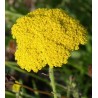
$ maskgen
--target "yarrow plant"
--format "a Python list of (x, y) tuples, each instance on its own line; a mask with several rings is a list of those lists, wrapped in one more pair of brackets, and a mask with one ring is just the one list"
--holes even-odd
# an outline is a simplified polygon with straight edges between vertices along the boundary
[(86, 31), (82, 25), (76, 20), (71, 17), (64, 11), (60, 9), (48, 9), (44, 8), (42, 9), (38, 9), (34, 11), (29, 13), (25, 16), (21, 17), (22, 18), (17, 19), (16, 24), (14, 24), (12, 28), (12, 32), (13, 38), (16, 38), (17, 45), (17, 49), (15, 55), (15, 59), (16, 59), (18, 64), (21, 68), (26, 70), (29, 71), (34, 70), (32, 71), (37, 72), (47, 65), (52, 68), (55, 67), (61, 67), (62, 65), (67, 63), (67, 60), (70, 56), (70, 52), (74, 50), (78, 50), (80, 44), (85, 44), (86, 42)]
[(78, 50), (80, 44), (84, 45), (87, 41), (87, 32), (85, 28), (79, 23), (79, 21), (69, 16), (64, 10), (60, 9), (55, 9), (39, 8), (29, 13), (25, 16), (21, 17), (18, 19), (17, 18), (16, 24), (14, 24), (12, 28), (12, 34), (14, 39), (15, 37), (17, 44), (17, 49), (15, 55), (15, 59), (16, 59), (18, 64), (21, 68), (27, 70), (29, 73), (32, 69), (35, 72), (37, 72), (47, 65), (48, 65), (51, 70), (54, 67), (60, 67), (64, 64), (66, 64), (68, 59), (70, 56), (71, 51), (76, 50)]

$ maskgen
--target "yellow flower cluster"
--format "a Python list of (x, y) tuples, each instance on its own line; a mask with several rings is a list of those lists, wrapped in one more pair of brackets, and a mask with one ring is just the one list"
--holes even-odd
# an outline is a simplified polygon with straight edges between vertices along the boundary
[(34, 70), (32, 71), (37, 72), (47, 65), (49, 65), (49, 67), (61, 67), (62, 65), (67, 63), (67, 59), (69, 58), (70, 54), (71, 51), (80, 49), (79, 48), (79, 44), (85, 44), (87, 40), (87, 36), (86, 34), (87, 32), (83, 26), (78, 21), (71, 17), (64, 11), (60, 9), (53, 9), (39, 8), (34, 11), (29, 13), (25, 16), (21, 17), (22, 18), (17, 19), (16, 24), (14, 24), (12, 28), (12, 34), (14, 39), (15, 37), (17, 44), (17, 49), (15, 55), (15, 59), (16, 59), (18, 64), (21, 68), (26, 70), (29, 71)]

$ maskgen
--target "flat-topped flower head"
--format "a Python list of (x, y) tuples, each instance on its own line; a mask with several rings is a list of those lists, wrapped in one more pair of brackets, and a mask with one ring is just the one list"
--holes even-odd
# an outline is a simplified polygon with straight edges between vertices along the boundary
[(60, 9), (52, 9), (41, 8), (37, 9), (36, 10), (29, 13), (25, 16), (21, 17), (22, 18), (17, 19), (16, 24), (14, 24), (12, 28), (12, 34), (14, 39), (15, 37), (17, 44), (17, 49), (15, 55), (15, 59), (16, 59), (18, 64), (21, 68), (26, 70), (29, 71), (34, 70), (32, 71), (37, 72), (47, 65), (49, 65), (49, 67), (60, 67), (63, 65), (61, 64), (66, 64), (68, 59), (70, 56), (70, 52), (74, 50), (78, 50), (80, 44), (84, 45), (86, 43), (87, 39), (87, 32), (83, 26), (75, 19), (71, 17), (64, 11)]

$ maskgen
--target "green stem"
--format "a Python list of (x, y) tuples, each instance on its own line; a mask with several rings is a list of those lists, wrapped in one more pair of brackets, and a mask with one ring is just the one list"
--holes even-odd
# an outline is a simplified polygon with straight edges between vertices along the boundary
[(52, 88), (53, 90), (54, 98), (57, 98), (57, 94), (55, 84), (54, 77), (53, 68), (50, 68), (49, 66), (49, 75), (51, 83)]
[(67, 94), (67, 98), (70, 98), (70, 87), (68, 85)]
[(70, 76), (69, 79), (69, 81), (67, 81), (67, 98), (71, 98), (70, 97), (72, 86), (72, 76)]
[(18, 17), (20, 17), (24, 15), (13, 12), (6, 10), (5, 13), (5, 15), (10, 15)]

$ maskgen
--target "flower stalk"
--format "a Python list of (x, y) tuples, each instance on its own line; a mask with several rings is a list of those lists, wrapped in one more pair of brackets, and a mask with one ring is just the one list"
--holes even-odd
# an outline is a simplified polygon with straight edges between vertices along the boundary
[(57, 98), (57, 93), (55, 83), (54, 77), (53, 68), (50, 68), (49, 66), (49, 77), (50, 79), (53, 92), (54, 98)]

